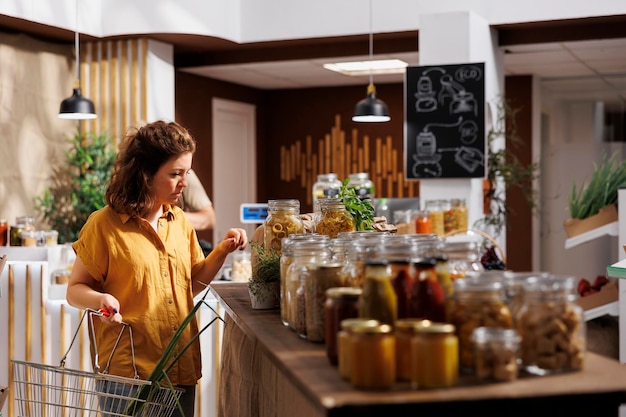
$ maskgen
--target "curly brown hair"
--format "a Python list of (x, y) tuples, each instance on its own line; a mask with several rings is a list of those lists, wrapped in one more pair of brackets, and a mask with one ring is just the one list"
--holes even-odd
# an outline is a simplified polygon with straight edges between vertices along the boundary
[(177, 157), (186, 152), (194, 153), (196, 149), (196, 142), (187, 129), (175, 122), (156, 121), (141, 127), (129, 130), (120, 145), (109, 185), (105, 194), (107, 204), (117, 212), (140, 218), (153, 203), (151, 188), (152, 179), (161, 166), (171, 159)]

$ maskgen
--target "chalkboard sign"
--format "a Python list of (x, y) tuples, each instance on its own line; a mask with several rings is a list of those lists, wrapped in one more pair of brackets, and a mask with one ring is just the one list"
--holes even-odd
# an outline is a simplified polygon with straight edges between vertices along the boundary
[(484, 114), (485, 108), (484, 63), (470, 63), (472, 64), (407, 67), (405, 85), (405, 114), (406, 125), (404, 143), (405, 171), (407, 179), (437, 178), (476, 178), (485, 176), (485, 131)]

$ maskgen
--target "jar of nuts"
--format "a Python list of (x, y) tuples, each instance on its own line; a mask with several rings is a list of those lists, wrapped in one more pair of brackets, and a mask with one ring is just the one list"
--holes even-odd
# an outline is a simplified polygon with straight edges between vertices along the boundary
[(513, 328), (513, 320), (509, 309), (505, 301), (503, 286), (501, 282), (470, 277), (454, 280), (454, 300), (450, 318), (451, 323), (455, 325), (459, 343), (460, 369), (465, 373), (475, 373), (475, 360), (472, 339), (472, 332), (479, 327), (497, 327), (509, 329)]
[(516, 322), (517, 329), (522, 339), (520, 350), (523, 369), (530, 373), (541, 375), (582, 369), (586, 345), (586, 330), (583, 309), (575, 302), (576, 296), (576, 278), (551, 275), (527, 283), (524, 287), (524, 302), (518, 314)]
[(477, 379), (482, 380), (503, 381), (512, 381), (516, 379), (518, 375), (519, 365), (519, 350), (520, 338), (515, 329), (492, 328), (480, 327), (473, 330), (472, 339), (474, 349), (475, 361), (475, 372)]

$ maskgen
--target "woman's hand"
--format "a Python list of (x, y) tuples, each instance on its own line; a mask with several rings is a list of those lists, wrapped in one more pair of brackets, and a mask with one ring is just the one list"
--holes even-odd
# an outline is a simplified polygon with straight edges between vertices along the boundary
[(106, 323), (114, 324), (122, 324), (122, 316), (120, 313), (120, 308), (119, 301), (112, 295), (107, 293), (103, 293), (100, 302), (100, 307), (99, 311), (103, 313), (101, 320)]
[(245, 230), (240, 228), (230, 228), (227, 232), (224, 238), (218, 245), (222, 246), (226, 253), (231, 253), (237, 249), (242, 250), (247, 246), (248, 242), (247, 234)]

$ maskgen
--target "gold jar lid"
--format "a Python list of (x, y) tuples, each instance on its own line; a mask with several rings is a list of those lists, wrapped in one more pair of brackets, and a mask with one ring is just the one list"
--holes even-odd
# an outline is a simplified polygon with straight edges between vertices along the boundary
[(334, 287), (326, 290), (326, 296), (329, 298), (339, 298), (354, 299), (359, 297), (362, 293), (362, 289), (355, 287)]
[(341, 321), (340, 325), (342, 330), (351, 331), (354, 327), (359, 326), (376, 326), (380, 324), (379, 320), (372, 319), (352, 318), (348, 318), (350, 319), (345, 319)]
[(428, 326), (432, 324), (432, 322), (428, 320), (415, 318), (402, 318), (404, 319), (399, 319), (393, 324), (398, 331), (414, 333), (422, 326)]
[(416, 329), (417, 332), (421, 334), (450, 334), (455, 332), (455, 326), (451, 324), (446, 323), (432, 322), (428, 321), (428, 323), (425, 323), (421, 326)]
[(389, 334), (393, 332), (393, 327), (387, 324), (372, 325), (374, 326), (366, 325), (356, 325), (351, 328), (351, 332), (355, 334)]

